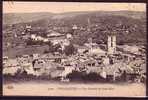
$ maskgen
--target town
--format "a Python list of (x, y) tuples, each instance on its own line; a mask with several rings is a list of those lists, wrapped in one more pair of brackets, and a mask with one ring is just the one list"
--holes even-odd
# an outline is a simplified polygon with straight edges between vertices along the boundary
[[(38, 26), (33, 26), (29, 24), (25, 24), (20, 26), (10, 25), (3, 31), (4, 42), (3, 43), (3, 72), (4, 76), (10, 75), (15, 77), (25, 73), (26, 76), (31, 75), (37, 77), (44, 76), (42, 77), (47, 77), (50, 79), (59, 79), (60, 81), (67, 82), (74, 80), (80, 79), (85, 80), (92, 80), (116, 82), (120, 81), (131, 82), (146, 82), (146, 47), (142, 45), (117, 45), (118, 33), (117, 29), (111, 31), (106, 29), (107, 34), (105, 40), (99, 40), (99, 42), (95, 42), (93, 37), (89, 37), (84, 41), (75, 38), (79, 38), (79, 35), (83, 38), (83, 34), (79, 34), (77, 33), (85, 32), (88, 34), (92, 34), (92, 27), (101, 27), (96, 24), (92, 24), (89, 17), (87, 21), (87, 26), (82, 26), (75, 24), (71, 24), (73, 25), (67, 27), (65, 26), (52, 25), (48, 25), (48, 30), (44, 31), (45, 30)], [(129, 33), (128, 29), (124, 30), (127, 33)], [(80, 44), (76, 43), (79, 40)], [(15, 30), (17, 26), (17, 33)], [(120, 24), (117, 25), (121, 26)]]

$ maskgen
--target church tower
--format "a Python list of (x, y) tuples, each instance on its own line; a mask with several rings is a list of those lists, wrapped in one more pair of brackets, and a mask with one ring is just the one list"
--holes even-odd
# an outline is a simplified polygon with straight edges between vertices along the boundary
[(108, 42), (107, 47), (108, 45), (108, 54), (112, 54), (116, 53), (116, 35), (114, 34), (110, 34), (112, 35), (108, 35)]

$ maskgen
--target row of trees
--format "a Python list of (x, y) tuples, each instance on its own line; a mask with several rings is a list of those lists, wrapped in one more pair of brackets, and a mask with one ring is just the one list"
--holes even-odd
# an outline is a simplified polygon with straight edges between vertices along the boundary
[(62, 53), (67, 55), (68, 56), (76, 53), (77, 49), (74, 47), (72, 43), (70, 43), (67, 47), (66, 45), (63, 51), (62, 48), (60, 44), (57, 44), (53, 45), (52, 42), (48, 41), (49, 42), (38, 41), (34, 41), (30, 39), (26, 41), (27, 45), (48, 45), (49, 47), (48, 51), (43, 52), (45, 53), (49, 53), (50, 52), (51, 53), (58, 52), (62, 54)]

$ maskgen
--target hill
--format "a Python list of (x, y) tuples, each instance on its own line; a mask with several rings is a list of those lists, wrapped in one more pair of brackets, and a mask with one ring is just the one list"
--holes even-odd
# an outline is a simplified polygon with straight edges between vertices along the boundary
[(46, 12), (32, 13), (7, 13), (3, 14), (3, 24), (6, 25), (10, 24), (23, 23), (27, 22), (36, 21), (40, 19), (44, 19), (48, 18), (55, 19), (70, 18), (80, 15), (90, 15), (92, 14), (98, 16), (103, 16), (107, 15), (105, 16), (112, 15), (118, 15), (127, 17), (131, 17), (137, 19), (145, 19), (146, 17), (146, 13), (144, 12), (127, 11), (94, 11), (90, 12), (85, 11), (81, 12), (76, 12), (60, 13), (58, 14)]
[(28, 22), (35, 21), (46, 18), (50, 18), (53, 14), (52, 13), (44, 12), (42, 13), (9, 13), (3, 14), (3, 24), (6, 25), (12, 24), (23, 23)]
[(4, 24), (17, 23), (16, 25), (17, 25), (16, 29), (18, 30), (20, 26), (24, 25), (24, 23), (26, 23), (30, 24), (34, 27), (40, 27), (48, 30), (49, 26), (48, 28), (49, 25), (59, 27), (68, 27), (69, 29), (71, 28), (73, 24), (83, 27), (86, 29), (88, 26), (88, 19), (90, 19), (90, 24), (91, 32), (87, 32), (87, 30), (82, 30), (84, 31), (79, 30), (75, 32), (77, 35), (74, 39), (74, 43), (83, 45), (82, 44), (87, 41), (89, 37), (92, 37), (95, 42), (99, 43), (103, 40), (106, 44), (107, 36), (108, 34), (114, 32), (112, 31), (116, 31), (117, 35), (117, 43), (120, 44), (127, 43), (131, 44), (142, 43), (146, 44), (146, 12), (123, 11), (122, 11), (96, 11), (92, 12), (73, 12), (56, 14), (50, 13), (36, 13), (14, 14), (14, 17), (13, 14), (4, 14)]

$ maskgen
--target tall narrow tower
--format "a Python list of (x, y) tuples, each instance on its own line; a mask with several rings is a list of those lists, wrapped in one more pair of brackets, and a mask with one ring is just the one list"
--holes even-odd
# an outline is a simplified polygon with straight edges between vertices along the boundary
[(90, 31), (90, 19), (88, 17), (87, 22), (88, 22), (87, 31), (91, 32)]
[(107, 47), (108, 45), (108, 54), (112, 54), (116, 53), (116, 35), (114, 34), (110, 34), (112, 35), (108, 35), (108, 42)]

